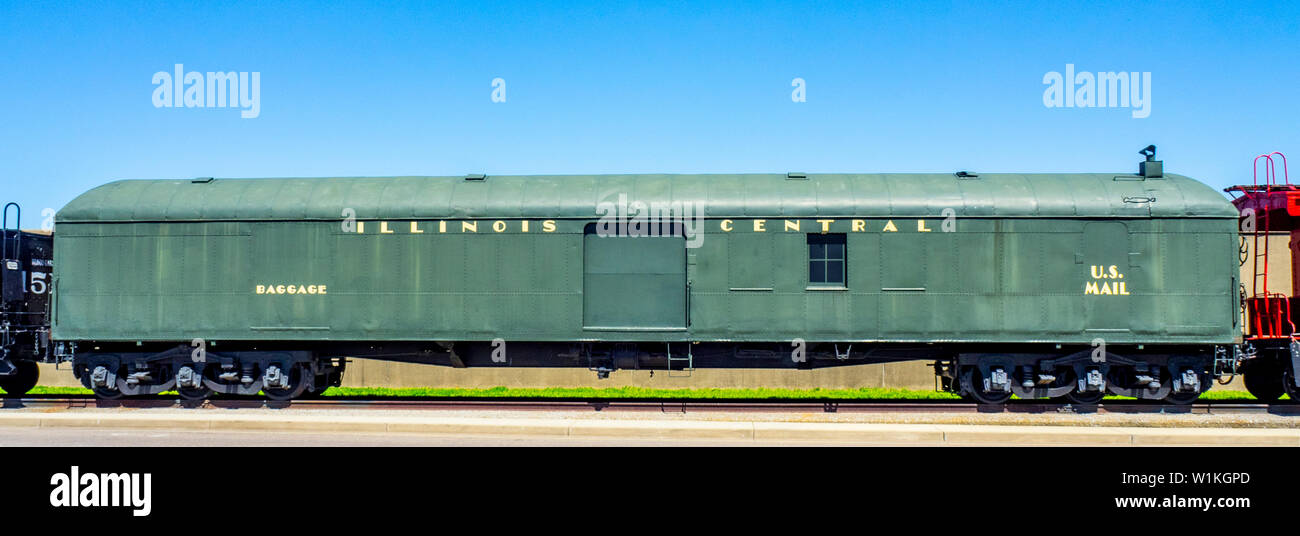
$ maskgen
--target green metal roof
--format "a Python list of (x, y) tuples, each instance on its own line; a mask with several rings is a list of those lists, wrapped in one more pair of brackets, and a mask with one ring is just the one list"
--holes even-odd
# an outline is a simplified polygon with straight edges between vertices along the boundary
[(704, 203), (707, 217), (912, 217), (941, 215), (946, 207), (965, 217), (1238, 217), (1238, 213), (1223, 195), (1196, 180), (1177, 175), (1145, 179), (1134, 174), (981, 174), (976, 178), (960, 178), (952, 174), (808, 174), (803, 180), (782, 174), (514, 176), (489, 176), (480, 181), (457, 177), (305, 178), (181, 180), (123, 180), (96, 187), (73, 200), (56, 214), (56, 222), (287, 220), (340, 220), (344, 208), (352, 208), (359, 219), (553, 218), (595, 218), (598, 202), (617, 202), (621, 193), (630, 201)]

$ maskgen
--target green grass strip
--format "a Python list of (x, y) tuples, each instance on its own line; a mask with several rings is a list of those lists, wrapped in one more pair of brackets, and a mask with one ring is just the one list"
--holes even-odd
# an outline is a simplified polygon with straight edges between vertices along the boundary
[[(28, 394), (33, 395), (86, 395), (93, 394), (91, 390), (79, 387), (53, 387), (37, 386), (30, 390)], [(0, 392), (4, 392), (1, 388)]]
[[(716, 399), (863, 400), (960, 400), (955, 394), (925, 390), (885, 388), (835, 389), (777, 389), (769, 388), (747, 389), (665, 389), (634, 387), (593, 388), (585, 387), (512, 388), (500, 386), (489, 388), (428, 388), (334, 387), (325, 392), (324, 397), (380, 398), (401, 397), (472, 398), (606, 399)], [(1212, 390), (1201, 395), (1200, 400), (1251, 402), (1257, 400), (1246, 391)], [(72, 387), (46, 387), (38, 386), (30, 392), (36, 395), (82, 395), (92, 393), (88, 389)], [(1123, 400), (1127, 397), (1107, 396), (1107, 400)]]

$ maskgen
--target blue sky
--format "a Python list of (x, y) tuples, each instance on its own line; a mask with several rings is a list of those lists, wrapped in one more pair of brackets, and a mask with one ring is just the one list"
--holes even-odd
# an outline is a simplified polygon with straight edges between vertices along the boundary
[[(585, 3), (401, 2), (41, 3), (0, 0), (0, 101), (6, 104), (0, 128), (0, 198), (24, 205), (24, 226), (39, 227), (41, 208), (58, 208), (88, 188), (122, 178), (599, 173), (644, 172), (925, 172), (1107, 172), (1135, 170), (1138, 148), (1155, 142), (1167, 169), (1221, 187), (1250, 179), (1250, 160), (1261, 151), (1291, 152), (1300, 171), (1300, 4), (1088, 2), (1048, 3)], [(260, 117), (243, 120), (236, 109), (154, 108), (152, 76), (179, 63), (188, 71), (260, 71)], [(1080, 71), (1151, 71), (1151, 115), (1135, 120), (1128, 109), (1044, 107), (1042, 76), (1071, 63)], [(791, 79), (806, 79), (807, 102), (791, 102)], [(505, 79), (507, 102), (493, 103), (491, 81)]]

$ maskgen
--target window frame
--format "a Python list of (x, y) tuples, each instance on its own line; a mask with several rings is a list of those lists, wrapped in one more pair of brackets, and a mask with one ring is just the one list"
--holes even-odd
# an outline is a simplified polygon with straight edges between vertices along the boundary
[[(806, 254), (807, 268), (805, 272), (807, 276), (806, 282), (808, 290), (824, 290), (847, 289), (847, 233), (808, 233), (806, 243), (808, 247)], [(833, 261), (839, 263), (839, 282), (830, 281), (830, 265)], [(813, 281), (813, 270), (816, 265), (820, 265), (824, 281)], [(830, 256), (829, 245), (841, 245), (840, 255), (835, 257)], [(821, 257), (814, 257), (814, 247), (818, 245), (823, 246)]]

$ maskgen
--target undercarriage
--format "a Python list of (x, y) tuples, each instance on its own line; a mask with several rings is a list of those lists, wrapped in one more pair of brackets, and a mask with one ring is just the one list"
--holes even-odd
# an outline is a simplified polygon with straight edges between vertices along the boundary
[(1274, 352), (1261, 350), (1245, 353), (1238, 346), (1092, 347), (1084, 345), (900, 344), (815, 342), (811, 343), (639, 342), (626, 343), (477, 341), (467, 342), (244, 343), (208, 347), (197, 339), (189, 344), (158, 343), (148, 346), (108, 345), (85, 342), (59, 345), (59, 358), (73, 361), (74, 375), (100, 398), (153, 395), (175, 390), (183, 399), (201, 399), (214, 394), (259, 395), (278, 401), (319, 394), (330, 387), (340, 385), (349, 357), (457, 367), (587, 368), (602, 379), (619, 370), (649, 370), (681, 375), (700, 368), (760, 369), (806, 369), (932, 359), (940, 388), (981, 404), (1002, 404), (1012, 398), (1048, 399), (1077, 404), (1093, 404), (1110, 395), (1180, 404), (1190, 404), (1217, 381), (1243, 372), (1256, 395), (1289, 392), (1283, 378), (1294, 379), (1289, 357), (1285, 362)]

